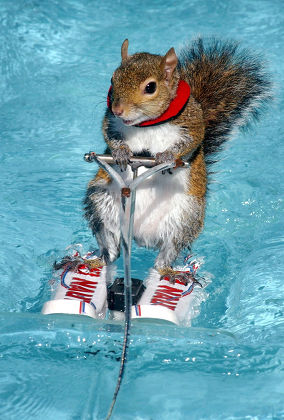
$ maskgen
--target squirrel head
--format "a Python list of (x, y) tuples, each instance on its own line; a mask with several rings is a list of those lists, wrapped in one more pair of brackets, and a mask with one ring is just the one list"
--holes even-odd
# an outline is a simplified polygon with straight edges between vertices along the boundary
[(138, 124), (145, 121), (157, 118), (168, 108), (171, 101), (175, 96), (179, 80), (179, 74), (177, 68), (178, 60), (174, 48), (172, 48), (163, 56), (141, 52), (130, 56), (128, 54), (128, 39), (123, 42), (121, 49), (122, 63), (115, 71), (112, 77), (111, 108), (113, 113), (116, 117), (121, 119), (124, 124), (129, 126)]

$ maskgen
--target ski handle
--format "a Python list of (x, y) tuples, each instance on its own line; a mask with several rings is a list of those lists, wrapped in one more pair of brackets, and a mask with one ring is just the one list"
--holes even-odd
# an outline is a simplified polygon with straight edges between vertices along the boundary
[[(133, 168), (143, 166), (149, 168), (156, 166), (155, 159), (156, 158), (148, 157), (136, 156), (137, 157), (132, 157), (128, 160), (130, 164)], [(85, 154), (83, 159), (87, 162), (92, 162), (97, 161), (97, 159), (107, 163), (107, 164), (112, 165), (116, 164), (116, 163), (111, 155), (101, 154), (96, 154), (95, 152), (91, 151), (90, 152)], [(175, 161), (175, 167), (187, 167), (189, 166), (187, 162), (185, 162), (180, 158)]]

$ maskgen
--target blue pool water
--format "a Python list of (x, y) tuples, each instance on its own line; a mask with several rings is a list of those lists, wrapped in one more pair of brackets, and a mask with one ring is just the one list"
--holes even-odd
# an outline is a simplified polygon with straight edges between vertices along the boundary
[[(266, 114), (252, 131), (237, 135), (220, 157), (209, 193), (205, 230), (194, 246), (195, 255), (204, 257), (203, 275), (213, 278), (207, 289), (209, 295), (191, 328), (157, 327), (133, 327), (127, 370), (113, 415), (114, 419), (158, 420), (209, 419), (284, 419), (283, 318), (284, 237), (283, 232), (283, 114), (284, 35), (283, 0), (182, 0), (178, 2), (146, 0), (138, 3), (128, 0), (102, 2), (71, 0), (0, 0), (1, 73), (0, 78), (0, 163), (1, 167), (0, 234), (1, 287), (0, 302), (0, 420), (51, 420), (103, 419), (110, 404), (117, 377), (122, 339), (122, 326), (57, 316), (51, 319), (40, 315), (41, 306), (48, 297), (52, 261), (71, 243), (82, 243), (87, 249), (96, 245), (82, 217), (82, 200), (86, 184), (94, 172), (94, 166), (85, 163), (81, 157), (89, 150), (104, 151), (100, 128), (112, 71), (118, 65), (121, 43), (128, 36), (131, 52), (144, 50), (164, 54), (172, 45), (178, 49), (197, 34), (211, 35), (238, 40), (255, 52), (264, 54), (275, 85), (275, 100)], [(155, 253), (135, 247), (133, 255), (134, 276), (142, 277), (153, 262)]]

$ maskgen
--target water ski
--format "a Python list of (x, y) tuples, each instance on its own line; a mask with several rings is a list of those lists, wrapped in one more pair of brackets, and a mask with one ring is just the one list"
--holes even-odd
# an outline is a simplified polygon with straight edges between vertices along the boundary
[[(116, 278), (116, 269), (115, 265), (92, 267), (92, 261), (97, 261), (97, 256), (90, 253), (81, 257), (77, 250), (63, 266), (56, 270), (52, 286), (53, 290), (52, 299), (44, 303), (42, 314), (69, 314), (86, 316), (96, 319), (110, 319), (120, 321), (124, 320), (124, 278)], [(173, 284), (168, 276), (161, 279), (160, 273), (152, 268), (144, 281), (132, 278), (132, 297), (131, 320), (164, 322), (168, 322), (178, 325), (190, 325), (191, 320), (198, 311), (199, 305), (205, 298), (205, 293), (201, 287), (205, 286), (204, 282), (197, 280), (196, 270), (200, 267), (196, 259), (189, 259), (183, 267), (176, 267), (177, 273), (187, 273), (189, 280), (187, 286), (177, 278)]]

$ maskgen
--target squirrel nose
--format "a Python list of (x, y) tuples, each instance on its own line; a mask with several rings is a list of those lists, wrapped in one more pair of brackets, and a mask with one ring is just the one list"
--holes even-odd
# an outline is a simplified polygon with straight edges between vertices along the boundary
[(114, 115), (118, 117), (122, 115), (124, 111), (123, 107), (120, 105), (115, 105), (117, 106), (112, 106), (112, 110), (114, 114)]

